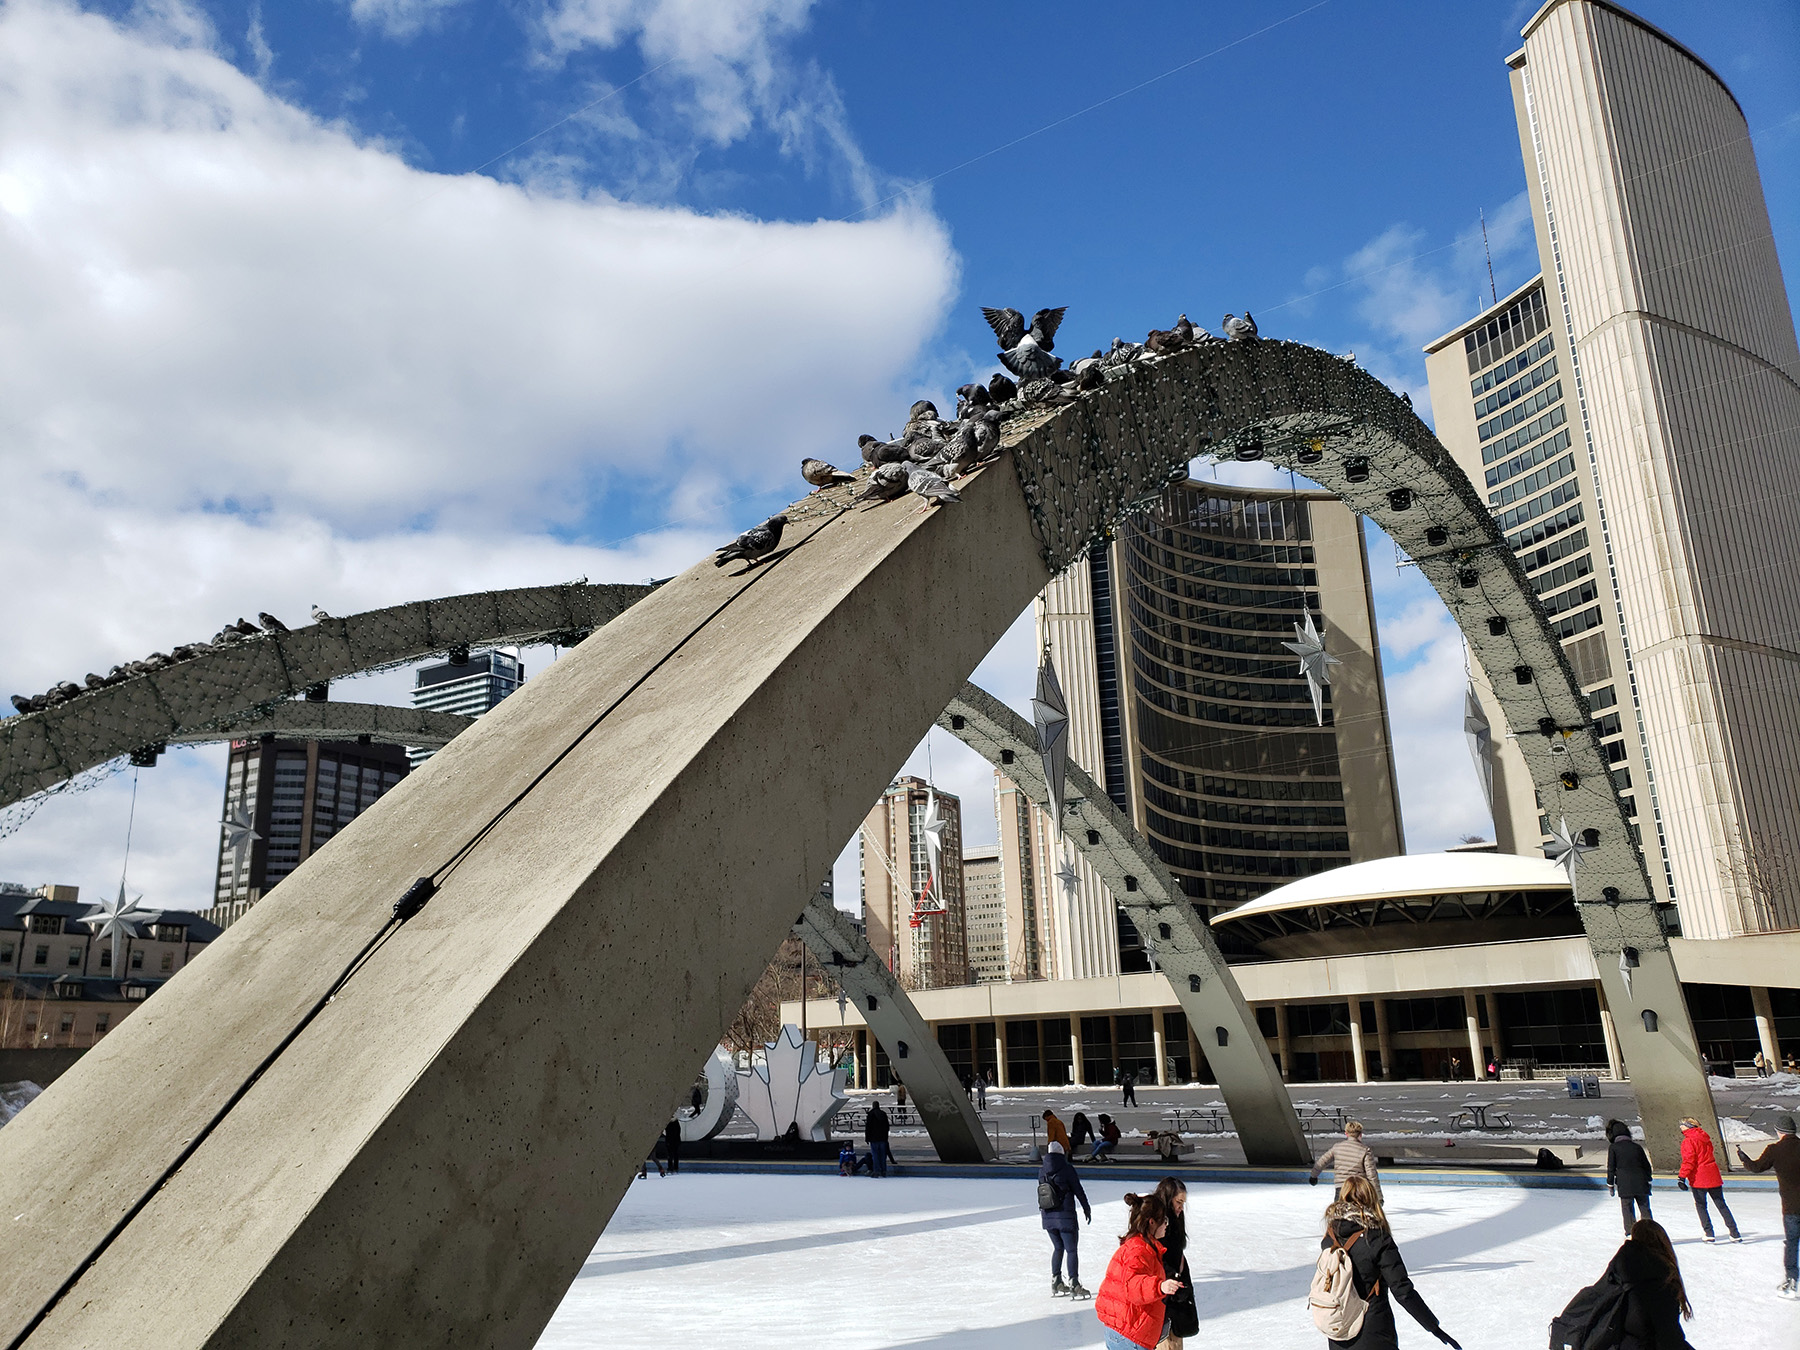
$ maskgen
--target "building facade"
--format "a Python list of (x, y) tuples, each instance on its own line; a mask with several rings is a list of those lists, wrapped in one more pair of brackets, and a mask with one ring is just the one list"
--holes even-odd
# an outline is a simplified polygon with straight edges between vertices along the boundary
[[(973, 982), (967, 945), (960, 800), (952, 794), (940, 793), (920, 779), (908, 776), (895, 781), (867, 817), (859, 834), (863, 913), (871, 946), (887, 963), (906, 988), (927, 989)], [(934, 805), (942, 822), (938, 877), (932, 876), (926, 834), (929, 813)]]
[(1008, 978), (1007, 909), (1004, 882), (1004, 865), (999, 845), (965, 848), (962, 861), (968, 961), (976, 982), (1002, 982)]
[[(1747, 126), (1732, 93), (1704, 62), (1670, 37), (1607, 0), (1552, 0), (1526, 24), (1523, 48), (1508, 60), (1542, 275), (1426, 349), (1439, 435), (1486, 494), (1552, 613), (1610, 747), (1660, 899), (1676, 903), (1684, 935), (1716, 938), (1800, 927), (1800, 647), (1800, 619), (1784, 592), (1800, 561), (1800, 354)], [(1537, 844), (1537, 811), (1515, 755), (1510, 766), (1492, 707), (1507, 797), (1496, 787), (1496, 826), (1521, 850)]]
[[(514, 654), (496, 650), (421, 667), (416, 670), (412, 701), (414, 708), (478, 718), (519, 688), (526, 678), (523, 664)], [(407, 753), (411, 766), (415, 768), (433, 754), (435, 750), (409, 748)]]

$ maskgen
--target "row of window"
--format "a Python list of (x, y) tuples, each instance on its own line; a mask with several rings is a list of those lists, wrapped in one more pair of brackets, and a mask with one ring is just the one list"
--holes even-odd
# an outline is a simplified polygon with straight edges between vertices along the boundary
[[(1274, 728), (1296, 728), (1316, 725), (1310, 702), (1289, 708), (1220, 704), (1170, 693), (1140, 675), (1135, 675), (1134, 686), (1141, 699), (1175, 716), (1188, 720), (1223, 725)], [(1324, 707), (1327, 727), (1332, 725), (1328, 688)]]
[(1159, 509), (1157, 524), (1163, 530), (1173, 527), (1179, 537), (1181, 531), (1201, 531), (1238, 540), (1261, 542), (1284, 542), (1310, 539), (1310, 515), (1306, 502), (1297, 498), (1273, 498), (1263, 499), (1214, 496), (1204, 488), (1178, 486), (1169, 492), (1166, 504)]
[(1554, 617), (1596, 600), (1598, 596), (1597, 580), (1589, 579), (1576, 586), (1543, 599), (1546, 614)]
[[(1558, 534), (1583, 521), (1584, 513), (1581, 504), (1578, 502), (1552, 516), (1516, 533), (1508, 535), (1506, 541), (1509, 547), (1518, 553)], [(1581, 531), (1583, 542), (1585, 547), (1585, 531)]]
[(1553, 482), (1574, 473), (1574, 455), (1566, 454), (1559, 459), (1538, 469), (1533, 473), (1509, 483), (1489, 494), (1489, 507), (1504, 506), (1539, 491)]
[(1347, 834), (1299, 832), (1258, 829), (1240, 829), (1199, 824), (1167, 817), (1147, 809), (1146, 818), (1151, 832), (1176, 842), (1218, 848), (1267, 852), (1346, 853), (1349, 847)]
[(1165, 527), (1153, 533), (1135, 537), (1153, 538), (1164, 546), (1198, 557), (1211, 557), (1228, 561), (1269, 565), (1311, 565), (1315, 563), (1314, 549), (1309, 545), (1291, 544), (1261, 544), (1237, 540), (1225, 540), (1188, 534)]
[(1553, 633), (1559, 640), (1565, 640), (1599, 627), (1602, 622), (1600, 611), (1597, 606), (1553, 621), (1550, 626)]
[(1222, 655), (1208, 648), (1194, 648), (1164, 640), (1146, 628), (1133, 634), (1134, 645), (1142, 648), (1167, 665), (1220, 676), (1268, 677), (1294, 670), (1292, 655), (1284, 653), (1281, 657), (1255, 658)]
[(1486, 486), (1491, 488), (1568, 449), (1571, 443), (1569, 432), (1567, 428), (1533, 445), (1525, 451), (1487, 470), (1485, 477)]
[(1205, 577), (1222, 582), (1245, 585), (1289, 587), (1316, 587), (1318, 574), (1314, 568), (1282, 568), (1221, 562), (1184, 555), (1138, 536), (1132, 540), (1131, 552), (1159, 571)]
[(1548, 330), (1548, 318), (1542, 289), (1535, 289), (1494, 319), (1465, 335), (1465, 350), (1471, 375), (1500, 360)]
[(1547, 335), (1528, 349), (1519, 353), (1500, 365), (1471, 381), (1471, 398), (1477, 398), (1497, 385), (1508, 381), (1535, 361), (1550, 353), (1554, 346), (1554, 338)]
[(1266, 703), (1310, 703), (1310, 693), (1304, 681), (1298, 678), (1281, 684), (1226, 681), (1201, 673), (1190, 674), (1178, 667), (1169, 667), (1134, 645), (1133, 664), (1150, 678), (1175, 691), (1234, 701)]
[(1474, 407), (1475, 416), (1483, 417), (1517, 400), (1540, 386), (1558, 373), (1558, 363), (1553, 356), (1549, 361), (1530, 370), (1519, 378), (1477, 402)]
[[(34, 947), (32, 966), (46, 968), (50, 965), (51, 946), (40, 942)], [(0, 967), (12, 963), (18, 949), (15, 941), (0, 942)], [(83, 948), (70, 946), (67, 950), (66, 966), (73, 969), (80, 969), (83, 965)], [(112, 967), (112, 952), (110, 944), (101, 946), (98, 955), (98, 969), (109, 971)], [(130, 952), (129, 967), (134, 970), (143, 970), (145, 963), (145, 952), (141, 947)], [(160, 960), (160, 970), (167, 972), (174, 970), (174, 952), (162, 952)]]
[(1563, 406), (1559, 404), (1542, 416), (1502, 438), (1482, 447), (1483, 464), (1491, 464), (1528, 445), (1567, 421), (1566, 412)]
[(1591, 554), (1585, 552), (1571, 561), (1532, 578), (1531, 584), (1536, 592), (1541, 595), (1559, 588), (1582, 577), (1590, 575), (1593, 570)]
[(1270, 635), (1259, 645), (1222, 644), (1216, 641), (1196, 640), (1200, 630), (1189, 629), (1187, 638), (1177, 638), (1192, 646), (1206, 646), (1278, 656), (1281, 651), (1280, 641), (1290, 636), (1293, 620), (1291, 616), (1250, 611), (1223, 611), (1182, 604), (1174, 598), (1133, 586), (1127, 597), (1134, 616), (1156, 631), (1149, 618), (1151, 613), (1166, 614), (1170, 617), (1204, 625), (1215, 630), (1234, 630), (1240, 633), (1260, 633)]
[(1292, 801), (1343, 801), (1342, 784), (1337, 779), (1319, 778), (1262, 780), (1227, 777), (1194, 772), (1166, 764), (1148, 755), (1141, 757), (1141, 766), (1147, 780), (1154, 780), (1188, 794), (1245, 800)]
[(1590, 708), (1596, 710), (1611, 707), (1616, 704), (1616, 693), (1614, 687), (1610, 685), (1605, 685), (1587, 694)]
[(1343, 806), (1283, 806), (1209, 801), (1177, 795), (1153, 784), (1145, 783), (1144, 788), (1146, 800), (1165, 810), (1184, 816), (1214, 823), (1301, 828), (1342, 828), (1347, 823)]
[(1534, 393), (1522, 402), (1505, 410), (1496, 416), (1478, 424), (1478, 439), (1485, 441), (1529, 419), (1560, 400), (1562, 396), (1560, 379)]
[[(1134, 566), (1128, 583), (1133, 589), (1150, 588), (1172, 595), (1209, 604), (1267, 610), (1304, 611), (1308, 606), (1308, 596), (1300, 590), (1273, 591), (1258, 589), (1247, 589), (1184, 579), (1168, 573), (1144, 577)], [(1291, 612), (1283, 621), (1292, 622)]]
[(1543, 515), (1580, 496), (1579, 483), (1569, 478), (1548, 491), (1496, 516), (1496, 522), (1502, 530), (1510, 530), (1515, 526)]

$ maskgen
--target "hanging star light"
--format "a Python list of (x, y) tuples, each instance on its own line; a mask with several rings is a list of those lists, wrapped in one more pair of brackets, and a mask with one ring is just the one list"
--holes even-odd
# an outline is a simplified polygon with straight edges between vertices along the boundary
[(1489, 811), (1493, 811), (1493, 742), (1491, 725), (1483, 710), (1472, 683), (1466, 691), (1464, 731)]
[(1318, 726), (1323, 726), (1322, 705), (1323, 687), (1331, 682), (1329, 667), (1342, 662), (1327, 652), (1322, 638), (1315, 625), (1312, 615), (1307, 612), (1304, 625), (1295, 623), (1296, 641), (1281, 644), (1299, 658), (1301, 672), (1307, 681)]
[(242, 869), (245, 855), (254, 842), (262, 838), (254, 829), (251, 813), (247, 807), (240, 804), (221, 821), (225, 836), (225, 848), (234, 854), (234, 877)]
[(1079, 883), (1079, 877), (1070, 859), (1065, 852), (1060, 859), (1060, 865), (1055, 874), (1056, 879), (1060, 883), (1067, 898), (1071, 899), (1075, 896)]
[(1552, 832), (1551, 841), (1543, 847), (1547, 858), (1562, 867), (1568, 879), (1571, 890), (1575, 890), (1575, 874), (1580, 857), (1594, 848), (1572, 835), (1565, 817), (1561, 819), (1558, 828)]
[(925, 841), (930, 878), (933, 883), (937, 882), (940, 872), (940, 860), (944, 844), (944, 833), (949, 822), (947, 818), (940, 814), (935, 791), (930, 791), (928, 795), (925, 813), (919, 829)]
[(1046, 806), (1052, 818), (1054, 837), (1060, 838), (1068, 748), (1068, 706), (1052, 661), (1049, 645), (1046, 644), (1038, 672), (1036, 696), (1032, 700), (1034, 720), (1043, 770), (1048, 790)]
[(1634, 954), (1629, 948), (1621, 951), (1619, 961), (1620, 972), (1628, 997), (1631, 993), (1633, 976), (1632, 972), (1636, 964), (1633, 958)]
[(114, 900), (101, 902), (95, 912), (83, 917), (83, 921), (91, 926), (96, 937), (111, 939), (112, 953), (112, 970), (117, 974), (121, 969), (121, 938), (140, 936), (139, 927), (150, 922), (150, 914), (138, 906), (142, 896), (128, 899), (122, 878), (118, 897)]

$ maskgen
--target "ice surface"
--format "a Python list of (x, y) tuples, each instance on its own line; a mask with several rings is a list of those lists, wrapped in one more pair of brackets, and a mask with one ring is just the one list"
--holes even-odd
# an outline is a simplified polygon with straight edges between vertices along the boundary
[(29, 1080), (10, 1083), (0, 1084), (0, 1125), (4, 1125), (44, 1090), (39, 1085)]
[[(836, 1350), (1002, 1350), (1099, 1346), (1102, 1338), (1091, 1304), (1049, 1298), (1048, 1244), (1036, 1213), (1033, 1173), (1014, 1180), (684, 1174), (635, 1182), (539, 1343), (546, 1350), (723, 1344), (742, 1350), (821, 1346)], [(1579, 1288), (1597, 1278), (1621, 1239), (1618, 1206), (1601, 1191), (1389, 1185), (1389, 1210), (1402, 1250), (1424, 1298), (1468, 1350), (1516, 1350), (1544, 1345), (1549, 1320)], [(1195, 1184), (1190, 1196), (1191, 1261), (1197, 1274), (1202, 1327), (1194, 1346), (1319, 1349), (1304, 1303), (1329, 1187)], [(1728, 1177), (1725, 1191), (1748, 1241), (1704, 1246), (1689, 1198), (1659, 1182), (1652, 1201), (1674, 1239), (1696, 1318), (1686, 1329), (1696, 1347), (1789, 1350), (1800, 1344), (1800, 1305), (1776, 1299), (1781, 1249), (1778, 1195), (1735, 1188)], [(1081, 1233), (1082, 1280), (1097, 1288), (1123, 1225), (1125, 1181), (1086, 1182), (1096, 1217)], [(1439, 1344), (1400, 1313), (1400, 1346), (1424, 1350)]]

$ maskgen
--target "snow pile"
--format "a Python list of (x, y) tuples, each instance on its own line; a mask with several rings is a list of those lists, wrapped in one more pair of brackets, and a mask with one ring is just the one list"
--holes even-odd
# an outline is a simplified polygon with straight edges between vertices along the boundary
[(1774, 1141), (1775, 1136), (1754, 1127), (1740, 1120), (1729, 1117), (1720, 1117), (1721, 1136), (1726, 1144), (1768, 1143)]
[(23, 1081), (0, 1085), (0, 1126), (5, 1125), (44, 1090), (34, 1082)]

